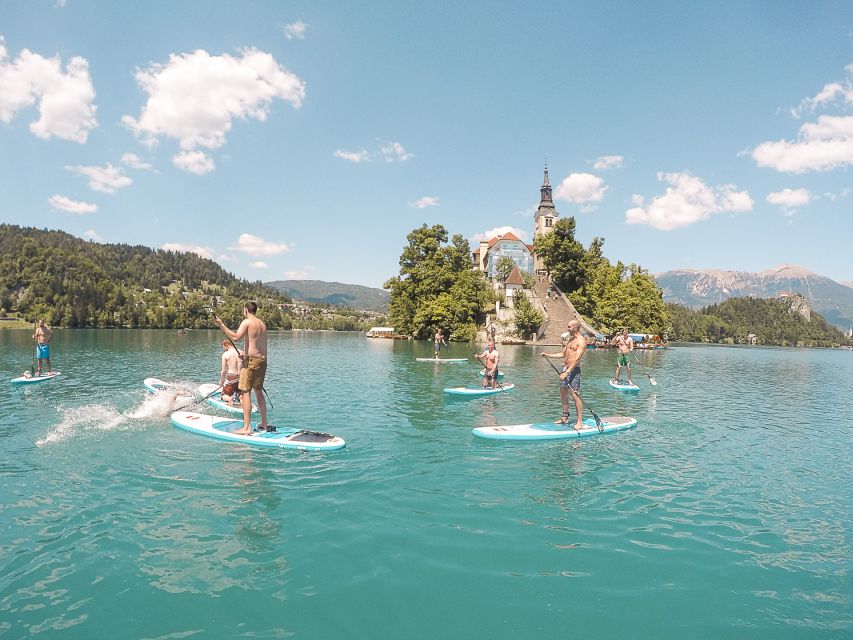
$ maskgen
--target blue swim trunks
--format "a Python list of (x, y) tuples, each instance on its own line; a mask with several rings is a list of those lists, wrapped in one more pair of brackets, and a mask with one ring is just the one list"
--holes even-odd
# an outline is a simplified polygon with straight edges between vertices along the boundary
[[(578, 393), (580, 389), (581, 375), (581, 370), (579, 366), (575, 366), (565, 378), (560, 380), (560, 386), (573, 389)], [(566, 369), (564, 366), (563, 373)]]
[(37, 345), (37, 359), (50, 359), (49, 344), (44, 344), (42, 345)]

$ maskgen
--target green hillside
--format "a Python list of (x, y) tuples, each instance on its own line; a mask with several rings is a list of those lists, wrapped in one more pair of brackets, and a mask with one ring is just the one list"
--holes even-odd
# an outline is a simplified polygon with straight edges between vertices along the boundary
[(265, 283), (265, 285), (273, 288), (296, 300), (321, 303), (358, 309), (387, 311), (390, 295), (386, 290), (357, 285), (315, 280), (284, 280)]
[(196, 328), (212, 326), (207, 309), (215, 303), (219, 315), (232, 326), (240, 322), (242, 306), (246, 299), (256, 299), (267, 325), (274, 329), (287, 324), (277, 305), (290, 301), (278, 291), (237, 278), (212, 261), (190, 253), (173, 252), (123, 244), (105, 244), (86, 241), (66, 233), (0, 224), (0, 316), (15, 314), (29, 322), (43, 317), (51, 326), (78, 327), (138, 327), (161, 328), (187, 327)]
[(804, 297), (796, 295), (786, 298), (731, 298), (720, 303), (707, 306), (697, 311), (672, 303), (667, 304), (672, 320), (672, 331), (668, 337), (676, 341), (739, 344), (755, 343), (761, 345), (808, 347), (834, 347), (853, 344), (843, 333), (810, 308)]

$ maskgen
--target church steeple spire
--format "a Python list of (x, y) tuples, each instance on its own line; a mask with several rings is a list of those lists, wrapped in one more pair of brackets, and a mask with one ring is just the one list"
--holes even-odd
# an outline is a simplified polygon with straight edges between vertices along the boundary
[(550, 203), (553, 208), (552, 191), (549, 181), (549, 175), (548, 166), (546, 161), (544, 172), (544, 178), (542, 187), (540, 189), (541, 197), (540, 206), (546, 203)]

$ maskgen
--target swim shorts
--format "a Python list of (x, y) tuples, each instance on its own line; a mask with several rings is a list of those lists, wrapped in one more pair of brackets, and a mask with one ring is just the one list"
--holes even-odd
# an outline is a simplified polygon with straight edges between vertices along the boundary
[(50, 357), (49, 344), (38, 344), (37, 347), (37, 359), (49, 359)]
[(246, 363), (240, 373), (239, 384), (239, 391), (262, 390), (267, 368), (267, 362), (265, 356), (248, 356)]
[[(580, 389), (581, 375), (581, 370), (579, 366), (575, 366), (571, 371), (568, 376), (560, 380), (560, 386), (573, 389), (578, 393)], [(564, 366), (563, 371), (566, 370)]]
[(629, 353), (619, 353), (617, 357), (617, 366), (630, 366), (629, 361)]

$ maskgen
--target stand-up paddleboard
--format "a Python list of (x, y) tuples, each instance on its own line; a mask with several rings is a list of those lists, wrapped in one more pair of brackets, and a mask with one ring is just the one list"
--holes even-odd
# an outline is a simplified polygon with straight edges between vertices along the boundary
[[(504, 373), (504, 372), (499, 369), (498, 372), (497, 377), (499, 378), (503, 378), (505, 374)], [(480, 378), (485, 376), (485, 370), (481, 369), (479, 373)]]
[[(253, 446), (286, 448), (308, 450), (334, 450), (344, 448), (346, 443), (342, 438), (328, 434), (279, 426), (275, 432), (261, 432), (255, 431), (250, 435), (239, 435), (232, 432), (242, 428), (243, 424), (242, 420), (183, 411), (179, 411), (171, 414), (171, 422), (177, 427), (197, 434), (224, 441), (241, 443)], [(253, 428), (257, 428), (257, 423), (253, 423)]]
[(13, 384), (31, 384), (44, 382), (55, 378), (61, 375), (61, 372), (57, 371), (53, 371), (49, 373), (37, 374), (30, 376), (22, 376), (14, 378), (9, 381)]
[(473, 434), (483, 438), (503, 440), (535, 441), (569, 439), (574, 439), (603, 434), (609, 434), (635, 427), (638, 421), (634, 418), (623, 416), (608, 416), (601, 418), (602, 428), (600, 432), (593, 419), (588, 418), (583, 421), (584, 428), (580, 430), (575, 430), (572, 425), (548, 423), (528, 424), (492, 427), (480, 427), (473, 429)]
[[(221, 392), (213, 393), (218, 389), (220, 389), (219, 385), (207, 383), (199, 386), (197, 391), (204, 396), (211, 395), (206, 400), (210, 405), (227, 412), (237, 415), (243, 415), (242, 405), (238, 403), (231, 405), (221, 399)], [(253, 403), (252, 408), (252, 414), (258, 414), (258, 408)]]
[(433, 357), (429, 358), (416, 358), (416, 361), (421, 362), (449, 363), (468, 362), (468, 358), (438, 358)]
[(188, 397), (192, 397), (191, 393), (183, 387), (154, 377), (151, 377), (144, 379), (143, 384), (147, 390), (153, 393), (166, 392), (176, 392), (177, 395)]
[(490, 387), (486, 388), (482, 387), (461, 387), (445, 388), (443, 391), (448, 394), (459, 396), (464, 396), (471, 397), (492, 395), (507, 392), (514, 388), (514, 383), (508, 383), (498, 386), (493, 389)]
[(614, 379), (609, 379), (609, 385), (613, 388), (618, 390), (627, 391), (638, 391), (641, 389), (636, 385), (632, 383), (630, 385), (626, 382), (621, 382)]

